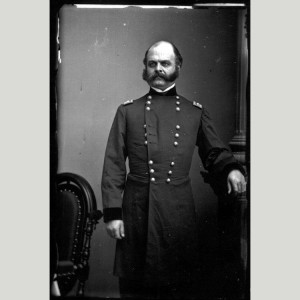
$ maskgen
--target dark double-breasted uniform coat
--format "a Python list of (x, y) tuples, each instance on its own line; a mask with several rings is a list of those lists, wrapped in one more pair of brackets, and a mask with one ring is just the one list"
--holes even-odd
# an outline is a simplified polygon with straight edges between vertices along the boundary
[[(190, 279), (197, 267), (197, 234), (195, 208), (190, 182), (189, 173), (194, 149), (196, 145), (205, 168), (213, 174), (228, 174), (229, 170), (240, 167), (230, 152), (218, 138), (206, 109), (196, 102), (192, 102), (177, 94), (175, 87), (164, 95), (158, 93), (151, 89), (149, 93), (139, 99), (128, 101), (118, 107), (109, 136), (105, 156), (102, 179), (102, 193), (105, 222), (116, 219), (123, 219), (125, 228), (125, 238), (117, 241), (114, 274), (129, 279), (143, 279), (150, 284), (168, 285)], [(126, 158), (129, 162), (129, 174), (126, 170)]]

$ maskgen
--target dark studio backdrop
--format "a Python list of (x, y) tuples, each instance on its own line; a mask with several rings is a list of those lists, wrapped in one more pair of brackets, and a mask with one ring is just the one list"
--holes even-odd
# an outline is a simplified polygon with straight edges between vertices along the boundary
[[(98, 208), (102, 210), (102, 203), (100, 187), (104, 154), (108, 135), (117, 107), (126, 100), (135, 99), (147, 93), (149, 87), (142, 79), (143, 59), (146, 49), (157, 40), (168, 40), (177, 46), (183, 57), (183, 66), (177, 82), (177, 92), (192, 101), (197, 101), (208, 109), (222, 140), (227, 144), (235, 134), (236, 110), (236, 102), (239, 92), (238, 10), (213, 8), (192, 10), (171, 8), (161, 9), (126, 8), (122, 9), (80, 9), (70, 5), (64, 5), (59, 12), (59, 37), (61, 62), (58, 66), (57, 81), (57, 116), (58, 172), (71, 172), (81, 175), (91, 184), (96, 196)], [(209, 294), (214, 294), (216, 275), (215, 265), (218, 239), (217, 232), (217, 198), (208, 184), (204, 183), (200, 171), (204, 170), (195, 148), (192, 167), (190, 173), (197, 211), (203, 263), (203, 278), (199, 279), (199, 286)], [(86, 296), (111, 297), (119, 297), (117, 279), (112, 275), (115, 241), (107, 235), (102, 219), (93, 234), (91, 247), (89, 279), (86, 284), (85, 292)]]

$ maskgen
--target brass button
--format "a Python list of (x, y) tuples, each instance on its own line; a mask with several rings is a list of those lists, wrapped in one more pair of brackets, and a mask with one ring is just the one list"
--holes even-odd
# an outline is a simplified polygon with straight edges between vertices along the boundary
[(147, 99), (151, 100), (152, 98), (152, 96), (150, 95), (148, 95)]
[(175, 162), (171, 162), (170, 165), (173, 166), (175, 165)]
[(177, 133), (175, 133), (175, 137), (178, 138), (179, 136), (179, 134)]
[(146, 128), (147, 126), (145, 123), (143, 127)]
[(146, 104), (150, 105), (151, 103), (151, 101), (147, 101)]
[(146, 145), (149, 143), (146, 141), (143, 143)]
[(171, 169), (170, 171), (169, 169), (168, 174), (171, 175), (172, 173)]
[(148, 163), (150, 164), (148, 165), (150, 165), (154, 164), (153, 163), (152, 159), (151, 161), (150, 159)]
[(179, 130), (180, 128), (180, 126), (178, 125), (176, 125), (176, 129)]
[(180, 99), (180, 98), (177, 94), (176, 99)]
[(176, 101), (176, 104), (179, 105), (180, 105), (180, 101)]
[(151, 179), (152, 182), (155, 182), (155, 178), (153, 176)]
[[(147, 133), (145, 133), (145, 138), (147, 135)], [(176, 136), (176, 135), (175, 134), (175, 136)]]
[(150, 169), (150, 173), (154, 173), (156, 171), (154, 169)]
[(176, 107), (176, 111), (180, 111), (180, 108), (178, 107)]
[(146, 110), (150, 111), (150, 106), (149, 108), (147, 105)]
[(174, 146), (178, 146), (178, 142), (175, 141), (174, 144)]
[(172, 180), (169, 178), (167, 178), (166, 181), (168, 183)]

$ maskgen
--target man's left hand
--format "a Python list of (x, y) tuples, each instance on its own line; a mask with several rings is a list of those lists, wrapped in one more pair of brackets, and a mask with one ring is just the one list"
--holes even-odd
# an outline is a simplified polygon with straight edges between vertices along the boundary
[(237, 194), (242, 193), (246, 191), (246, 183), (245, 178), (242, 173), (238, 170), (232, 170), (228, 175), (227, 179), (228, 193), (229, 195), (230, 193)]

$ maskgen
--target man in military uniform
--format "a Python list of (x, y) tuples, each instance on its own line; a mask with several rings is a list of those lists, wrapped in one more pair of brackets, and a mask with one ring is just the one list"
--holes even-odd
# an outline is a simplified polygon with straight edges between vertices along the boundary
[[(197, 283), (198, 257), (195, 207), (190, 183), (189, 172), (195, 145), (197, 146), (204, 166), (213, 177), (223, 178), (229, 193), (241, 193), (245, 191), (246, 185), (242, 167), (235, 159), (232, 154), (218, 138), (206, 109), (196, 102), (191, 102), (176, 92), (175, 82), (182, 66), (182, 58), (176, 46), (166, 41), (160, 41), (151, 46), (145, 54), (143, 78), (150, 85), (150, 91), (140, 99), (127, 101), (118, 108), (109, 136), (106, 150), (102, 180), (102, 192), (105, 224), (109, 235), (117, 240), (114, 274), (120, 278), (120, 288), (121, 296), (126, 296), (186, 299), (195, 296), (193, 286)], [(130, 171), (127, 175), (125, 162), (128, 157)]]

